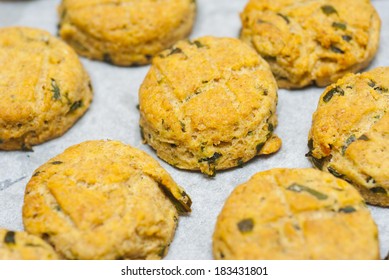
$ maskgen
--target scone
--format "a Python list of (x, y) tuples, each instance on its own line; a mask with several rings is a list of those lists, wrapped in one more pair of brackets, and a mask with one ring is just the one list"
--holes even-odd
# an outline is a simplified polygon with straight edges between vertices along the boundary
[(181, 41), (172, 48), (163, 52), (153, 60), (153, 64), (139, 90), (140, 114), (140, 125), (145, 143), (149, 144), (156, 150), (159, 157), (172, 165), (182, 169), (197, 170), (209, 175), (214, 175), (215, 171), (241, 165), (258, 154), (269, 154), (278, 150), (281, 145), (281, 140), (272, 133), (276, 125), (277, 85), (267, 63), (251, 48), (237, 39), (229, 38), (203, 37), (193, 41)]
[(311, 259), (379, 259), (378, 231), (368, 209), (358, 191), (345, 181), (334, 177), (329, 174), (313, 169), (273, 169), (255, 174), (250, 180), (237, 187), (228, 198), (217, 220), (215, 231), (213, 237), (213, 253), (215, 259), (264, 259), (268, 260), (279, 259)]
[(349, 74), (327, 88), (321, 96), (317, 109), (313, 116), (312, 126), (310, 131), (308, 145), (310, 150), (307, 155), (316, 167), (351, 182), (357, 188), (368, 203), (375, 205), (389, 207), (389, 71), (389, 67), (381, 67), (361, 74)]
[(143, 152), (117, 141), (87, 141), (69, 148), (37, 169), (27, 185), (23, 208), (23, 221), (26, 231), (42, 237), (54, 246), (57, 252), (67, 259), (161, 259), (166, 253), (174, 235), (178, 220), (178, 214), (190, 211), (191, 201), (187, 194), (177, 185), (166, 171), (152, 158)]
[(32, 146), (62, 135), (83, 115), (90, 105), (92, 98), (92, 90), (89, 77), (74, 51), (66, 44), (45, 31), (24, 27), (0, 28), (0, 59), (1, 63), (0, 72), (0, 150), (30, 150)]
[(4, 229), (0, 229), (0, 260), (54, 260), (59, 259), (59, 257), (52, 247), (40, 238), (36, 236), (29, 234), (25, 232), (19, 232), (11, 231)]
[(60, 19), (59, 30), (59, 35), (66, 41), (81, 55), (96, 60), (101, 60), (113, 64), (123, 66), (147, 64), (151, 62), (152, 57), (161, 51), (170, 47), (179, 40), (185, 38), (190, 34), (195, 20), (196, 10), (196, 0), (62, 0), (59, 10)]
[(315, 0), (311, 1), (301, 0), (250, 0), (241, 15), (242, 27), (240, 36), (242, 40), (254, 47), (269, 63), (280, 88), (300, 88), (313, 83), (319, 86), (326, 86), (340, 78), (348, 72), (356, 72), (366, 67), (373, 58), (379, 45), (380, 29), (381, 22), (378, 14), (369, 0)]

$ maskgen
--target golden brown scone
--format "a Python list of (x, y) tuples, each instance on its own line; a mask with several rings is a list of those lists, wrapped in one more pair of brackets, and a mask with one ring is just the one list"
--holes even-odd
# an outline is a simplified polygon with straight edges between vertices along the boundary
[(0, 28), (0, 59), (1, 63), (0, 72), (0, 150), (30, 150), (32, 146), (62, 135), (83, 115), (90, 105), (92, 98), (92, 90), (89, 77), (74, 51), (62, 41), (52, 36), (46, 31), (24, 27)]
[(356, 72), (366, 67), (373, 58), (378, 49), (380, 33), (380, 18), (369, 0), (315, 0), (311, 1), (301, 0), (250, 0), (241, 15), (242, 27), (240, 36), (242, 40), (254, 47), (269, 63), (280, 88), (300, 88), (313, 83), (319, 86), (326, 86), (340, 78), (348, 72)]
[(59, 35), (66, 41), (81, 55), (91, 59), (100, 60), (120, 66), (141, 65), (150, 63), (153, 56), (161, 51), (170, 47), (179, 40), (187, 37), (190, 33), (195, 20), (196, 10), (196, 0), (62, 0), (59, 10), (60, 19), (59, 30)]
[(251, 48), (239, 40), (230, 38), (203, 37), (193, 41), (181, 41), (172, 48), (163, 52), (153, 60), (152, 66), (141, 86), (139, 93), (140, 107), (140, 124), (145, 143), (149, 144), (156, 150), (159, 157), (172, 165), (182, 169), (197, 170), (209, 175), (214, 175), (216, 170), (225, 169), (240, 165), (259, 154), (267, 154), (277, 151), (281, 145), (281, 140), (272, 133), (277, 123), (276, 111), (277, 99), (277, 85), (267, 63)]
[(326, 88), (319, 101), (318, 107), (313, 116), (312, 127), (310, 132), (308, 145), (310, 150), (307, 155), (316, 167), (351, 182), (357, 188), (368, 203), (375, 205), (389, 207), (389, 89), (389, 67), (380, 67), (365, 73), (347, 75), (336, 83)]
[(213, 237), (213, 252), (215, 259), (265, 259), (269, 260), (280, 259), (379, 259), (378, 231), (370, 213), (358, 191), (345, 181), (336, 178), (329, 174), (313, 169), (274, 169), (257, 173), (248, 181), (242, 184), (235, 189), (227, 200), (217, 220), (215, 231)]
[(31, 235), (25, 232), (19, 232), (11, 231), (4, 229), (0, 229), (0, 260), (55, 260), (59, 259), (59, 257), (52, 247), (37, 236)]
[(23, 210), (23, 221), (26, 231), (42, 237), (52, 244), (61, 255), (69, 259), (160, 259), (166, 254), (175, 232), (179, 212), (189, 212), (191, 203), (189, 196), (176, 184), (170, 176), (153, 158), (141, 151), (117, 141), (87, 141), (69, 148), (36, 170), (26, 188)]

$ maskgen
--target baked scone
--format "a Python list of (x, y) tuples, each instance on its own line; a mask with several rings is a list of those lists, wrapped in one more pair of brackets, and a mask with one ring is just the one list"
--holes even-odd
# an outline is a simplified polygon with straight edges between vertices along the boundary
[(272, 133), (276, 125), (277, 85), (267, 63), (250, 47), (237, 39), (229, 38), (203, 37), (193, 41), (181, 41), (172, 48), (163, 52), (153, 60), (153, 64), (139, 90), (140, 114), (140, 125), (145, 143), (149, 144), (156, 150), (159, 157), (172, 165), (182, 169), (197, 170), (209, 175), (214, 175), (215, 171), (240, 165), (259, 154), (269, 154), (278, 150), (282, 141)]
[(52, 247), (40, 238), (36, 236), (29, 234), (25, 232), (19, 232), (11, 231), (4, 229), (0, 229), (0, 260), (54, 260), (59, 259), (59, 257)]
[(137, 65), (142, 65), (150, 63), (153, 56), (170, 47), (179, 40), (186, 38), (191, 32), (195, 20), (196, 10), (196, 0), (62, 0), (59, 10), (60, 19), (59, 30), (59, 35), (66, 41), (81, 55), (96, 60), (101, 60), (113, 64), (122, 66)]
[(83, 115), (90, 105), (92, 98), (92, 90), (89, 77), (79, 60), (75, 52), (66, 44), (45, 31), (26, 27), (9, 27), (0, 29), (0, 59), (1, 63), (0, 72), (0, 150), (30, 150), (32, 146), (62, 135)]
[(351, 182), (357, 188), (368, 203), (375, 205), (389, 207), (389, 71), (389, 67), (380, 67), (361, 74), (350, 74), (341, 79), (336, 83), (326, 88), (320, 98), (317, 110), (313, 115), (312, 127), (310, 131), (308, 145), (310, 150), (307, 155), (316, 167)]
[(237, 187), (228, 198), (221, 212), (218, 217), (213, 238), (213, 253), (215, 259), (325, 259), (379, 259), (378, 231), (368, 209), (358, 191), (345, 181), (324, 172), (308, 169), (274, 169), (257, 173), (248, 181)]
[(173, 180), (167, 172), (152, 158), (143, 152), (117, 141), (87, 141), (69, 148), (37, 169), (27, 185), (23, 208), (23, 221), (26, 231), (42, 237), (54, 246), (57, 252), (68, 259), (161, 259), (166, 253), (174, 235), (178, 220), (178, 213), (190, 212), (191, 199)]
[(242, 27), (240, 38), (252, 46), (268, 61), (280, 88), (300, 88), (313, 83), (319, 86), (326, 86), (340, 78), (348, 72), (356, 72), (366, 67), (373, 58), (378, 49), (381, 23), (379, 16), (369, 0), (315, 0), (311, 1), (301, 0), (250, 0), (241, 15)]

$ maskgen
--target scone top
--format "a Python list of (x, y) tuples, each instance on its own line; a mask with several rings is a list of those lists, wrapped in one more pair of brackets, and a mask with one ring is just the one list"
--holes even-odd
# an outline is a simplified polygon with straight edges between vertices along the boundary
[[(203, 37), (192, 41), (181, 41), (172, 48), (161, 53), (153, 60), (152, 66), (140, 88), (139, 96), (141, 117), (140, 123), (145, 141), (157, 150), (159, 156), (171, 164), (184, 169), (199, 169), (204, 173), (212, 175), (216, 169), (223, 169), (242, 164), (260, 152), (272, 134), (276, 121), (277, 86), (266, 62), (251, 48), (237, 39), (229, 38)], [(272, 152), (278, 150), (280, 143), (276, 140), (278, 144), (271, 148)]]
[(327, 88), (320, 97), (318, 107), (313, 116), (312, 125), (309, 136), (309, 153), (307, 154), (317, 168), (327, 171), (338, 177), (351, 181), (361, 192), (368, 203), (389, 207), (389, 139), (388, 135), (389, 127), (389, 67), (379, 67), (370, 71), (358, 74), (349, 74)]
[(45, 31), (27, 27), (9, 27), (0, 29), (0, 60), (2, 64), (0, 71), (0, 149), (6, 150), (31, 149), (32, 146), (61, 135), (72, 126), (77, 119), (81, 117), (88, 108), (92, 99), (92, 89), (89, 77), (73, 49), (57, 38)]
[(378, 15), (370, 1), (362, 0), (316, 0), (312, 1), (296, 0), (250, 0), (241, 15), (242, 29), (240, 36), (242, 40), (254, 47), (269, 63), (278, 83), (281, 88), (301, 88), (313, 83), (319, 86), (326, 86), (340, 78), (348, 72), (355, 72), (366, 67), (373, 58), (378, 48), (380, 32), (380, 20)]
[(100, 60), (120, 66), (141, 65), (150, 63), (153, 56), (165, 49), (170, 47), (179, 40), (186, 38), (191, 32), (196, 13), (196, 4), (194, 0), (97, 0), (62, 0), (59, 10), (60, 21), (59, 28), (59, 35), (71, 45), (79, 54), (95, 60)]

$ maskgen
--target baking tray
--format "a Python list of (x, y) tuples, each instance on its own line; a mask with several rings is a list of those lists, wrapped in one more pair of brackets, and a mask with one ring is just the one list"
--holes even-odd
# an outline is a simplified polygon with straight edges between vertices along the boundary
[[(113, 139), (122, 141), (145, 151), (158, 160), (165, 169), (170, 173), (177, 183), (184, 187), (193, 200), (192, 214), (180, 218), (179, 226), (166, 259), (182, 260), (195, 259), (203, 260), (212, 259), (212, 236), (216, 219), (227, 197), (236, 186), (246, 181), (256, 172), (278, 167), (311, 167), (310, 162), (304, 156), (307, 152), (307, 136), (322, 88), (311, 87), (300, 90), (279, 90), (279, 100), (278, 109), (279, 124), (275, 131), (283, 141), (282, 149), (272, 156), (256, 158), (240, 168), (219, 172), (215, 178), (209, 178), (199, 173), (179, 170), (158, 159), (155, 152), (146, 145), (142, 144), (139, 132), (138, 90), (150, 66), (126, 68), (114, 66), (81, 58), (82, 62), (91, 76), (94, 88), (94, 100), (89, 110), (68, 132), (61, 137), (34, 147), (34, 152), (24, 152), (18, 151), (8, 152), (0, 151), (0, 227), (12, 230), (23, 230), (22, 217), (22, 208), (25, 186), (36, 168), (71, 145), (93, 139)], [(237, 37), (241, 26), (239, 16), (247, 1), (243, 0), (228, 1), (224, 0), (198, 0), (198, 15), (191, 38), (207, 35)], [(40, 28), (56, 35), (58, 20), (56, 10), (60, 0), (0, 1), (0, 26), (27, 26)], [(378, 54), (368, 69), (389, 65), (389, 42), (389, 0), (372, 0), (373, 4), (376, 8), (382, 20), (381, 40)], [(369, 206), (374, 219), (378, 226), (381, 255), (383, 257), (389, 252), (389, 209)]]

